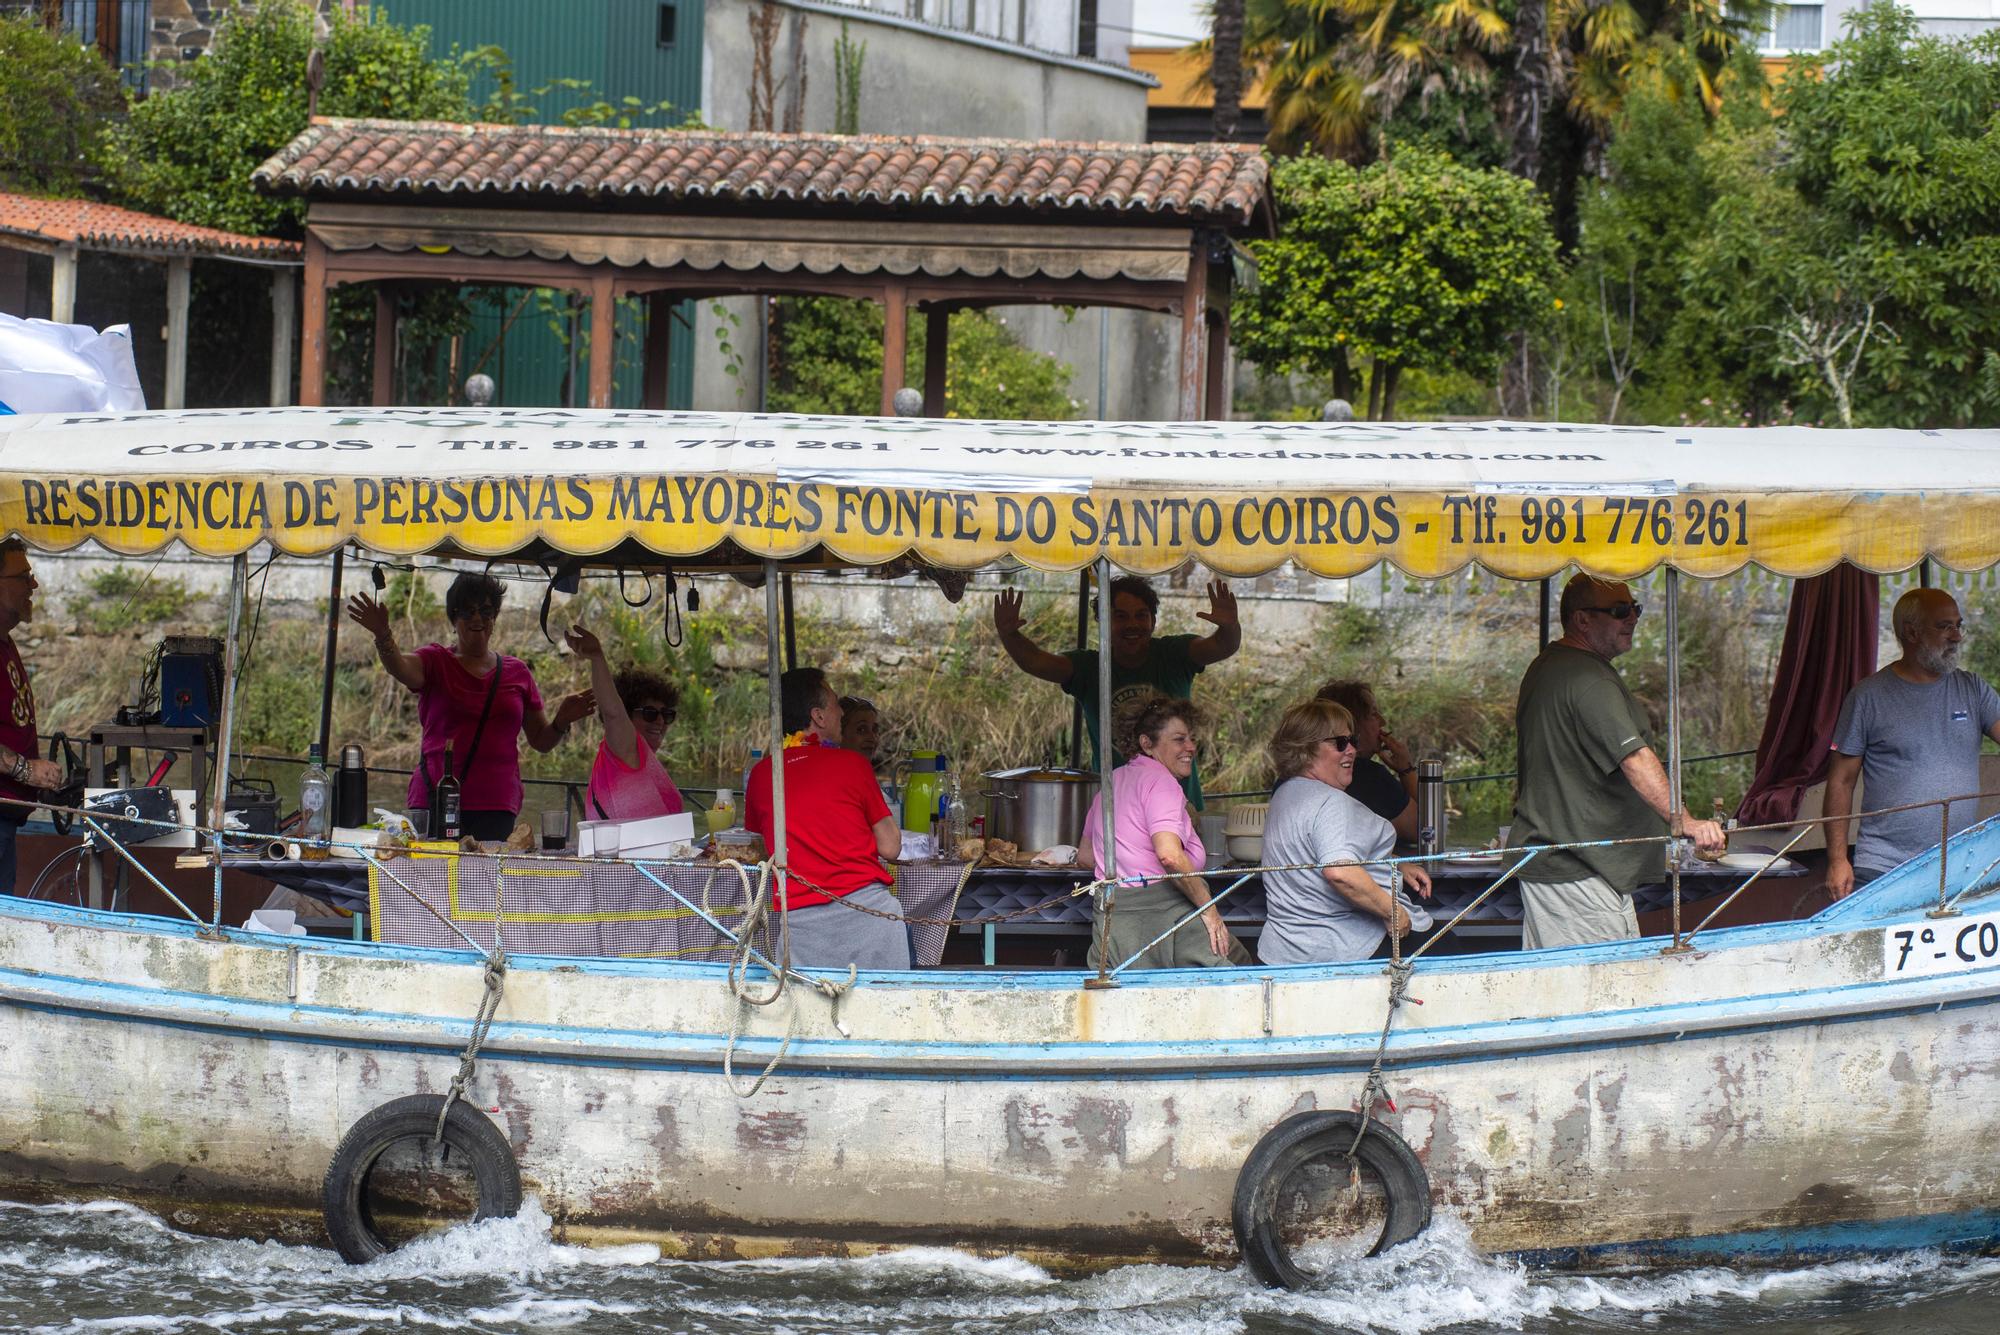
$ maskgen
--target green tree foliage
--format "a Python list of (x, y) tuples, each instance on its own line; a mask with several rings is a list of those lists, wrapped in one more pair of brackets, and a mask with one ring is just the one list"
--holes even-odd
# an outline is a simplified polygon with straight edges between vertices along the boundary
[(1356, 358), (1370, 358), (1369, 417), (1393, 417), (1399, 375), (1406, 366), (1487, 373), (1499, 362), (1512, 331), (1540, 322), (1553, 307), (1558, 254), (1546, 207), (1529, 184), (1496, 169), (1466, 167), (1431, 149), (1408, 148), (1363, 169), (1328, 158), (1299, 157), (1278, 164), (1273, 183), (1282, 223), (1277, 239), (1252, 244), (1260, 267), (1260, 289), (1240, 299), (1234, 328), (1240, 348), (1266, 368), (1331, 375), (1341, 396), (1350, 398)]
[[(1963, 40), (1920, 37), (1911, 12), (1886, 2), (1850, 16), (1850, 33), (1822, 58), (1794, 72), (1780, 91), (1787, 178), (1813, 217), (1806, 260), (1836, 261), (1849, 313), (1872, 302), (1893, 336), (1876, 340), (1861, 360), (1867, 419), (1896, 426), (1960, 425), (1993, 420), (2000, 401), (1989, 367), (2000, 362), (2000, 79), (2000, 32)], [(1809, 266), (1797, 281), (1814, 281)]]
[[(301, 236), (304, 202), (258, 194), (249, 182), (252, 171), (307, 127), (307, 61), (314, 44), (315, 10), (303, 0), (268, 0), (254, 8), (233, 8), (219, 21), (211, 54), (183, 68), (176, 86), (139, 102), (114, 142), (127, 193), (136, 206), (187, 222), (258, 235)], [(330, 28), (322, 44), (325, 76), (317, 110), (327, 116), (470, 120), (473, 114), (467, 70), (459, 59), (432, 56), (427, 27), (401, 28), (363, 8), (352, 19), (335, 6), (326, 17)]]
[[(772, 411), (872, 416), (880, 410), (883, 316), (881, 307), (872, 302), (815, 297), (783, 299), (774, 322), (774, 375), (766, 402)], [(1069, 395), (1070, 368), (1055, 358), (1023, 346), (1006, 327), (1002, 318), (978, 311), (961, 311), (952, 315), (946, 381), (946, 417), (1059, 421), (1075, 416), (1079, 406)], [(906, 383), (920, 384), (927, 337), (924, 320), (911, 318)]]
[(76, 196), (101, 172), (106, 132), (125, 105), (118, 79), (97, 50), (44, 27), (34, 16), (0, 17), (0, 189), (44, 196)]
[(1945, 426), (1992, 422), (2000, 405), (2000, 208), (2000, 37), (1953, 41), (1919, 37), (1909, 13), (1884, 4), (1854, 16), (1851, 35), (1818, 60), (1797, 64), (1769, 109), (1753, 96), (1725, 96), (1717, 119), (1662, 84), (1633, 90), (1619, 115), (1602, 182), (1582, 198), (1580, 241), (1565, 292), (1574, 345), (1591, 364), (1599, 392), (1563, 406), (1582, 415), (1728, 423), (1809, 422)]

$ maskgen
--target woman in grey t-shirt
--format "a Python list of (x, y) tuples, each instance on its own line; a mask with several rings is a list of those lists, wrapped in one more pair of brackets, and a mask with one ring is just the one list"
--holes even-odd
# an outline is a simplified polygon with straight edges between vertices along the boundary
[[(1356, 761), (1353, 717), (1340, 705), (1316, 699), (1289, 708), (1267, 746), (1279, 780), (1265, 822), (1262, 859), (1266, 865), (1299, 868), (1263, 873), (1268, 918), (1259, 942), (1259, 957), (1267, 964), (1335, 962), (1368, 958), (1384, 939), (1392, 914), (1399, 934), (1411, 928), (1411, 912), (1392, 898), (1388, 866), (1357, 866), (1393, 855), (1395, 829), (1347, 793)], [(1421, 867), (1405, 868), (1404, 883), (1427, 899), (1431, 883)]]

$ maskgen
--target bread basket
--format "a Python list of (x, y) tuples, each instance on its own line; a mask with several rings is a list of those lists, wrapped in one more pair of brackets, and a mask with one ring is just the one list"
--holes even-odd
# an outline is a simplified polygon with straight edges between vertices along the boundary
[(1254, 865), (1261, 862), (1263, 835), (1269, 808), (1269, 802), (1237, 804), (1229, 809), (1224, 831), (1229, 855), (1233, 861)]

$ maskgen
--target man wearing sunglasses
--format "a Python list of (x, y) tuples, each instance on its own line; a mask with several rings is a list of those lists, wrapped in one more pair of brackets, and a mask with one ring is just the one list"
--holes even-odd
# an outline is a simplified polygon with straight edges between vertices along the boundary
[(1640, 935), (1631, 896), (1638, 887), (1665, 876), (1664, 846), (1661, 842), (1601, 843), (1597, 841), (1658, 839), (1675, 823), (1703, 849), (1721, 849), (1726, 839), (1719, 824), (1672, 810), (1668, 775), (1646, 738), (1647, 720), (1611, 662), (1630, 649), (1642, 609), (1627, 585), (1580, 574), (1568, 581), (1559, 601), (1563, 635), (1539, 655), (1524, 676), (1517, 703), (1518, 782), (1510, 844), (1515, 847), (1599, 843), (1594, 847), (1547, 851), (1537, 855), (1520, 878), (1524, 908), (1523, 947), (1529, 949), (1627, 939)]

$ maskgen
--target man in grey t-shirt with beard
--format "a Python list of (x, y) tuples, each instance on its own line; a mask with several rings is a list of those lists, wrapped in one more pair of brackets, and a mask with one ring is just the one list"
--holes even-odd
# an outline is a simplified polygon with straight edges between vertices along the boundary
[[(1845, 701), (1834, 732), (1823, 813), (1829, 818), (1827, 890), (1836, 900), (1938, 843), (1942, 828), (1938, 808), (1924, 807), (1862, 818), (1860, 838), (1850, 858), (1848, 850), (1856, 777), (1862, 778), (1868, 807), (1876, 810), (1978, 793), (1980, 740), (1985, 735), (2000, 740), (2000, 695), (1976, 674), (1955, 667), (1964, 627), (1956, 601), (1942, 590), (1921, 588), (1907, 592), (1893, 607), (1892, 625), (1903, 656), (1853, 687)], [(1951, 804), (1950, 829), (1955, 834), (1975, 823), (1976, 800)]]

